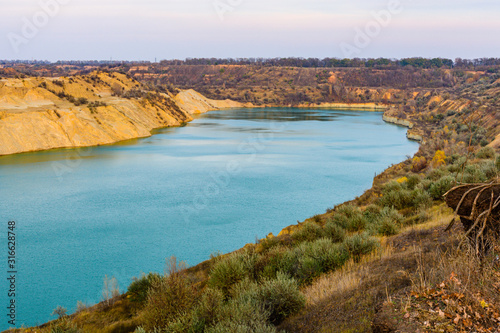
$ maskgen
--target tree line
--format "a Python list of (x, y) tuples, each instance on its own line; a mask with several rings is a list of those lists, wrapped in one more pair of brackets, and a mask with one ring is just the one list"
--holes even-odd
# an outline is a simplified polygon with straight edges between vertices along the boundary
[(306, 58), (290, 57), (288, 58), (188, 58), (184, 60), (164, 60), (160, 61), (160, 65), (168, 66), (189, 65), (255, 65), (275, 67), (289, 67), (320, 68), (325, 67), (329, 68), (336, 67), (352, 67), (357, 68), (361, 67), (390, 69), (411, 66), (417, 68), (423, 68), (427, 69), (434, 68), (474, 68), (484, 66), (500, 66), (500, 58), (489, 58), (467, 59), (457, 58), (454, 60), (443, 58), (428, 58), (416, 57), (399, 59), (379, 58), (356, 58), (352, 59), (328, 58), (321, 59), (317, 58)]

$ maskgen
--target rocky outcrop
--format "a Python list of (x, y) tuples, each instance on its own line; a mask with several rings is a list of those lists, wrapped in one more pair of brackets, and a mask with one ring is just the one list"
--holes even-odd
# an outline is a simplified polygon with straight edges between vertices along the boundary
[(413, 141), (423, 142), (423, 137), (415, 127), (414, 125), (415, 124), (410, 121), (411, 120), (398, 118), (395, 114), (396, 109), (389, 109), (388, 111), (384, 113), (383, 118), (384, 121), (390, 123), (398, 125), (407, 127), (408, 129), (407, 133), (406, 135), (409, 140), (415, 140)]
[(409, 140), (415, 140), (413, 141), (423, 142), (423, 136), (413, 131), (409, 130), (408, 130), (406, 135)]
[(391, 116), (384, 114), (383, 116), (383, 120), (386, 122), (398, 125), (408, 127), (406, 128), (412, 129), (414, 126), (414, 124), (408, 120), (404, 119), (396, 118), (398, 117)]
[(194, 90), (190, 89), (181, 92), (174, 97), (175, 101), (180, 108), (187, 112), (191, 114), (195, 114), (204, 113), (211, 110), (228, 108), (247, 107), (253, 107), (251, 103), (244, 104), (230, 100), (212, 100), (207, 98)]
[(226, 107), (243, 107), (240, 103), (229, 101), (213, 101), (192, 90), (184, 91), (175, 96), (168, 93), (149, 92), (139, 83), (123, 74), (115, 73), (96, 73), (89, 75), (55, 79), (46, 78), (12, 79), (0, 80), (0, 155), (11, 154), (59, 148), (94, 146), (110, 144), (125, 140), (150, 136), (153, 129), (172, 126), (178, 126), (193, 119), (194, 114)]

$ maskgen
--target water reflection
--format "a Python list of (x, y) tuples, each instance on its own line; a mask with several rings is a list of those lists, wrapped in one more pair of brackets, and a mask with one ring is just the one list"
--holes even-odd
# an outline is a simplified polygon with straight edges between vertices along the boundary
[[(300, 108), (255, 108), (253, 109), (238, 109), (238, 111), (220, 112), (211, 112), (205, 115), (204, 118), (209, 119), (226, 119), (241, 120), (264, 121), (291, 122), (300, 121), (334, 121), (340, 117), (351, 117), (355, 118), (360, 116), (359, 111), (341, 111), (327, 108), (323, 109), (317, 109), (313, 110)], [(380, 114), (382, 112), (374, 112)]]

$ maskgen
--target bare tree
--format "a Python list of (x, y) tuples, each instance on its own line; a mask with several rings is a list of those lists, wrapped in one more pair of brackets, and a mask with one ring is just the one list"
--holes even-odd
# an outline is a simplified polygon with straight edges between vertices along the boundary
[(67, 314), (67, 309), (59, 305), (53, 310), (52, 315), (57, 315), (59, 319), (60, 319), (66, 316)]

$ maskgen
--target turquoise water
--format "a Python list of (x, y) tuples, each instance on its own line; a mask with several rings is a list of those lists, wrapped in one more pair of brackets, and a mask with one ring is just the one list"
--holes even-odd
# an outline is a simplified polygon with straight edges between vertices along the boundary
[[(7, 273), (7, 221), (16, 220), (16, 235), (17, 278), (16, 283), (17, 324), (32, 325), (54, 319), (50, 312), (60, 304), (73, 313), (77, 300), (91, 304), (100, 302), (104, 275), (116, 277), (123, 292), (133, 277), (151, 271), (163, 272), (165, 258), (174, 255), (192, 265), (208, 259), (211, 253), (232, 251), (265, 236), (270, 232), (277, 234), (281, 229), (357, 196), (370, 187), (375, 174), (415, 153), (419, 144), (406, 140), (404, 128), (384, 123), (381, 113), (375, 112), (267, 108), (263, 109), (235, 109), (211, 112), (203, 115), (184, 127), (159, 130), (154, 136), (117, 145), (77, 150), (60, 150), (0, 157), (0, 209), (2, 260)], [(8, 283), (2, 278), (0, 309), (6, 309)], [(8, 327), (5, 314), (1, 313), (0, 330)]]

